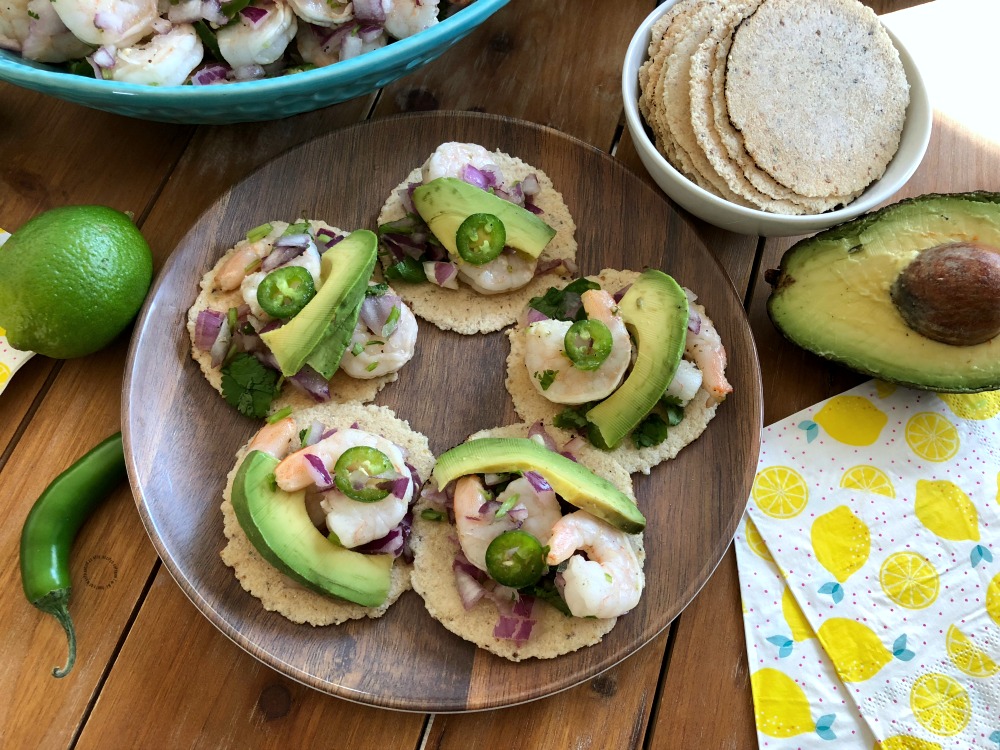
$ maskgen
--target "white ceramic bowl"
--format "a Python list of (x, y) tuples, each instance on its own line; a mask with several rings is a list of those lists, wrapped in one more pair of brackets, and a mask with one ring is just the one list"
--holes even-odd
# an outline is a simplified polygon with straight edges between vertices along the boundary
[(769, 236), (788, 236), (809, 234), (851, 219), (890, 199), (906, 182), (921, 162), (930, 138), (933, 114), (924, 83), (912, 58), (896, 37), (888, 33), (899, 54), (910, 86), (910, 98), (899, 148), (882, 177), (870, 185), (855, 201), (840, 209), (819, 214), (797, 215), (781, 215), (736, 205), (701, 188), (675, 169), (655, 147), (638, 109), (638, 69), (647, 58), (652, 26), (677, 0), (666, 0), (647, 17), (637, 30), (627, 50), (622, 73), (622, 90), (627, 125), (641, 160), (648, 172), (669, 197), (689, 212), (718, 227), (741, 234)]

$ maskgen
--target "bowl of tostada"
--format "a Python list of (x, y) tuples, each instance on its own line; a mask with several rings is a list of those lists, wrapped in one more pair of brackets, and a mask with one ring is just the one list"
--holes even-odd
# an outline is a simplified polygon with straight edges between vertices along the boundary
[(824, 0), (812, 4), (787, 0), (667, 0), (644, 20), (630, 43), (623, 66), (622, 87), (627, 124), (643, 165), (665, 193), (689, 212), (714, 225), (734, 232), (767, 236), (790, 236), (814, 232), (844, 222), (890, 199), (903, 186), (919, 165), (931, 136), (932, 110), (920, 72), (903, 45), (883, 26), (873, 12), (857, 0)]

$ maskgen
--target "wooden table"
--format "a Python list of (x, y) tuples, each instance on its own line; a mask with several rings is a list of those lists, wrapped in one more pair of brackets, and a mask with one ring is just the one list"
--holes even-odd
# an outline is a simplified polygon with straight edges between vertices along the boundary
[[(130, 490), (123, 485), (86, 525), (73, 550), (73, 611), (80, 641), (79, 661), (70, 678), (54, 680), (48, 672), (65, 654), (64, 634), (54, 620), (31, 608), (21, 597), (17, 560), (19, 529), (31, 504), (57, 472), (118, 427), (127, 336), (100, 354), (63, 363), (36, 356), (20, 371), (0, 398), (0, 492), (8, 517), (0, 529), (3, 587), (8, 601), (0, 610), (4, 658), (0, 664), (0, 745), (13, 748), (221, 747), (480, 748), (750, 748), (756, 744), (734, 554), (728, 553), (701, 593), (668, 630), (623, 663), (574, 689), (520, 707), (465, 715), (418, 715), (366, 708), (312, 691), (264, 667), (226, 639), (194, 609), (160, 563), (137, 515)], [(623, 132), (619, 82), (621, 63), (632, 32), (655, 5), (654, 0), (522, 2), (510, 4), (440, 60), (369, 97), (276, 123), (199, 127), (148, 123), (94, 111), (2, 84), (0, 98), (0, 222), (11, 231), (42, 210), (65, 204), (101, 203), (132, 212), (153, 250), (157, 269), (200, 212), (225, 189), (277, 153), (332, 129), (365, 119), (418, 110), (473, 110), (513, 116), (552, 126), (607, 151), (645, 178), (628, 134)], [(765, 422), (772, 422), (858, 383), (860, 377), (811, 356), (783, 341), (766, 318), (763, 270), (774, 266), (791, 241), (738, 236), (692, 222), (741, 290), (757, 341), (763, 373)], [(927, 156), (900, 197), (934, 191), (1000, 189), (999, 149), (939, 115)], [(919, 4), (919, 0), (869, 0), (878, 12)]]

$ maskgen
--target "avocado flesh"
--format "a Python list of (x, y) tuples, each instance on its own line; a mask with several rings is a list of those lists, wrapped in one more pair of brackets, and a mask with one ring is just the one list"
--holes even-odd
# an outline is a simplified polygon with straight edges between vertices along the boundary
[(506, 232), (506, 245), (536, 259), (557, 232), (536, 215), (521, 207), (456, 178), (438, 178), (415, 189), (413, 195), (414, 206), (435, 236), (446, 249), (452, 259), (460, 259), (457, 248), (456, 239), (457, 232), (463, 221), (473, 214), (482, 213), (492, 214), (500, 219)]
[(794, 344), (865, 374), (902, 385), (945, 392), (972, 392), (1000, 388), (1000, 337), (972, 346), (954, 346), (929, 339), (908, 327), (890, 299), (890, 289), (902, 270), (925, 249), (957, 242), (972, 242), (1000, 249), (1000, 194), (979, 192), (962, 194), (932, 194), (899, 202), (796, 243), (783, 255), (776, 278), (768, 278), (774, 286), (766, 307), (773, 324)]
[(249, 452), (242, 462), (234, 479), (231, 500), (239, 523), (255, 548), (269, 563), (286, 575), (316, 592), (337, 597), (368, 607), (380, 606), (389, 593), (393, 557), (389, 555), (365, 555), (336, 545), (323, 536), (310, 520), (305, 507), (305, 491), (290, 493), (279, 489), (274, 482), (274, 471), (280, 460), (268, 454), (257, 450)]
[(623, 384), (606, 399), (588, 411), (586, 416), (593, 426), (592, 435), (609, 448), (615, 448), (656, 405), (673, 379), (685, 348), (689, 309), (688, 297), (672, 277), (654, 268), (641, 273), (619, 303), (620, 313), (636, 343), (637, 354), (631, 372)]
[(441, 488), (457, 478), (472, 474), (534, 471), (543, 476), (557, 494), (567, 502), (598, 517), (626, 533), (641, 533), (645, 527), (646, 520), (633, 501), (607, 480), (594, 474), (584, 466), (529, 439), (517, 438), (484, 438), (469, 441), (446, 452), (439, 457), (432, 475)]
[[(369, 230), (357, 230), (323, 253), (321, 267), (322, 284), (316, 294), (300, 312), (279, 328), (261, 334), (262, 339), (275, 357), (284, 376), (289, 377), (297, 373), (308, 360), (313, 359), (312, 366), (328, 379), (334, 375), (353, 331), (354, 323), (347, 327), (351, 319), (355, 322), (377, 259), (377, 236)], [(324, 350), (313, 357), (314, 350), (323, 342)]]

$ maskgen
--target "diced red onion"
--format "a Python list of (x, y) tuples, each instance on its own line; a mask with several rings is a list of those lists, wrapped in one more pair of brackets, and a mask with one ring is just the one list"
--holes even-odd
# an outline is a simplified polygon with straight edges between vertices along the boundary
[(192, 74), (191, 79), (192, 85), (200, 86), (224, 83), (231, 69), (221, 64), (211, 64), (204, 67)]
[(320, 437), (320, 440), (324, 440), (329, 437), (330, 437), (338, 432), (337, 428), (331, 428), (323, 431)]
[(210, 349), (211, 361), (212, 367), (220, 367), (228, 352), (232, 338), (232, 332), (227, 317), (223, 322), (216, 339)]
[(514, 603), (512, 613), (516, 616), (523, 618), (531, 618), (533, 607), (535, 599), (531, 596), (525, 595), (519, 595), (517, 599)]
[[(485, 517), (493, 517), (502, 504), (495, 500), (490, 500), (485, 502), (479, 507), (478, 512), (480, 518)], [(470, 520), (479, 520), (474, 518)]]
[(353, 7), (354, 16), (357, 21), (362, 24), (383, 24), (386, 20), (386, 12), (383, 6), (382, 0), (354, 0)]
[(354, 548), (354, 551), (365, 554), (389, 554), (395, 557), (399, 557), (403, 552), (405, 541), (405, 537), (404, 530), (398, 525), (382, 538), (372, 541)]
[(471, 164), (466, 164), (460, 169), (459, 178), (465, 182), (485, 191), (490, 185), (490, 181), (485, 173)]
[(308, 235), (301, 235), (307, 238), (307, 243), (299, 245), (280, 245), (276, 242), (274, 248), (268, 255), (263, 258), (261, 265), (261, 270), (265, 272), (269, 272), (279, 267), (284, 265), (304, 253), (308, 246)]
[(516, 525), (519, 528), (522, 523), (528, 518), (528, 509), (523, 503), (519, 503), (508, 511), (508, 516)]
[(479, 168), (482, 173), (486, 176), (489, 187), (498, 188), (503, 188), (504, 184), (504, 175), (497, 164), (489, 163)]
[(384, 34), (383, 26), (376, 24), (367, 24), (361, 26), (358, 30), (358, 34), (363, 43), (370, 43), (375, 41)]
[(613, 296), (613, 298), (616, 303), (621, 301), (622, 299), (629, 290), (631, 288), (631, 284), (627, 284), (627, 285), (617, 291)]
[(217, 26), (223, 26), (229, 23), (229, 19), (222, 11), (220, 0), (203, 0), (201, 11), (202, 18), (206, 21)]
[(521, 181), (521, 188), (525, 196), (534, 196), (540, 192), (540, 187), (536, 173), (531, 173)]
[(550, 318), (543, 313), (533, 308), (529, 308), (526, 317), (526, 325), (547, 320)]
[(363, 43), (360, 37), (350, 33), (342, 38), (340, 49), (340, 60), (346, 60), (354, 58), (360, 55), (363, 51)]
[(548, 449), (554, 451), (558, 451), (557, 446), (554, 440), (545, 429), (544, 425), (542, 421), (537, 421), (528, 428), (527, 437), (535, 439)]
[(386, 294), (381, 296), (366, 296), (360, 308), (359, 318), (371, 332), (377, 336), (381, 336), (383, 330), (394, 307), (400, 307), (403, 303), (398, 296)]
[(270, 11), (264, 8), (256, 7), (251, 5), (244, 8), (239, 11), (240, 15), (252, 24), (254, 28), (259, 27)]
[(467, 562), (462, 562), (457, 556), (453, 564), (456, 587), (464, 609), (468, 610), (475, 606), (485, 595), (486, 591), (476, 574), (482, 572)]
[(289, 378), (289, 381), (303, 390), (317, 402), (324, 402), (330, 400), (331, 395), (328, 381), (314, 369), (308, 365), (305, 365), (294, 375)]
[(436, 482), (429, 481), (423, 485), (420, 493), (420, 497), (428, 502), (446, 509), (451, 505), (451, 500), (447, 494), (436, 486)]
[(410, 477), (403, 476), (392, 480), (390, 494), (402, 500), (405, 497), (406, 493), (410, 486)]
[(116, 52), (114, 47), (102, 46), (95, 51), (92, 56), (94, 64), (101, 68), (111, 68), (115, 66), (115, 56)]
[(574, 460), (577, 460), (575, 456), (580, 449), (586, 447), (588, 443), (586, 439), (579, 435), (575, 435), (564, 445), (561, 452)]
[(324, 227), (320, 229), (315, 233), (317, 238), (323, 237), (324, 239), (323, 243), (327, 249), (332, 247), (344, 239), (347, 235), (338, 234)]
[(544, 274), (556, 271), (561, 268), (565, 269), (568, 274), (573, 275), (574, 271), (569, 270), (567, 259), (550, 259), (543, 261), (539, 261), (536, 265), (534, 273), (536, 277)]
[(526, 471), (523, 475), (528, 481), (536, 492), (541, 492), (552, 491), (551, 485), (538, 473), (534, 471)]
[(204, 351), (209, 351), (217, 339), (222, 326), (227, 319), (226, 314), (216, 310), (206, 309), (198, 313), (195, 328), (195, 346)]
[(266, 333), (281, 327), (284, 323), (284, 321), (280, 319), (275, 319), (270, 321), (265, 324), (259, 329), (259, 333)]
[(423, 485), (419, 474), (416, 468), (406, 461), (405, 465), (410, 473), (411, 478), (414, 483), (416, 491), (413, 494), (411, 500), (411, 504), (415, 501), (419, 493), (419, 488)]
[(458, 288), (457, 276), (458, 272), (458, 267), (455, 263), (439, 261), (426, 261), (422, 264), (425, 275), (428, 281), (444, 288), (454, 289)]
[(331, 489), (334, 485), (333, 479), (319, 456), (311, 453), (305, 453), (304, 456), (308, 465), (308, 470), (310, 475), (317, 487), (321, 490), (326, 490)]
[(397, 191), (397, 195), (400, 197), (403, 208), (409, 214), (417, 214), (412, 198), (415, 188), (421, 186), (420, 182), (415, 183), (409, 183), (405, 189), (401, 189)]
[(697, 311), (689, 308), (688, 330), (694, 335), (698, 335), (700, 332), (702, 321), (701, 317)]
[(306, 249), (312, 241), (311, 236), (307, 233), (297, 233), (295, 234), (283, 235), (276, 240), (274, 244), (275, 247), (292, 247)]
[(253, 356), (265, 366), (273, 370), (280, 372), (281, 368), (273, 354), (268, 349), (264, 349), (259, 351), (256, 350), (251, 352)]
[(545, 213), (543, 209), (535, 204), (533, 201), (526, 199), (523, 206), (525, 209), (536, 215), (541, 215)]
[(303, 447), (307, 447), (316, 444), (321, 438), (323, 431), (323, 424), (317, 420), (313, 420), (311, 424), (307, 429), (301, 439), (301, 443)]
[(107, 31), (122, 31), (122, 21), (119, 15), (110, 11), (99, 11), (95, 13), (93, 21), (95, 28)]
[(350, 428), (351, 429), (360, 429), (360, 424), (356, 421), (354, 422), (353, 422)]

